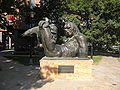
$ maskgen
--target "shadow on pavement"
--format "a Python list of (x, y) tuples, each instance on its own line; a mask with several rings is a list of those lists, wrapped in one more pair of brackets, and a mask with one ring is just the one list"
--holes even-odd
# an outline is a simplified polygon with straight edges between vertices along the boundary
[(55, 80), (48, 79), (50, 80), (40, 79), (39, 66), (32, 65), (26, 66), (22, 64), (19, 64), (19, 63), (7, 58), (5, 58), (1, 56), (0, 57), (0, 66), (2, 69), (0, 72), (0, 90), (27, 90), (31, 89), (40, 88), (46, 84), (49, 83), (53, 82)]

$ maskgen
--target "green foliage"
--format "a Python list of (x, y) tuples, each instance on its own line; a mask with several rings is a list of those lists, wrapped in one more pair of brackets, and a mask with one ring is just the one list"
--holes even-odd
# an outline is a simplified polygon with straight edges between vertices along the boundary
[[(109, 49), (112, 45), (116, 45), (120, 44), (120, 0), (70, 0), (72, 1), (66, 0), (66, 3), (65, 8), (67, 9), (67, 13), (63, 14), (62, 18), (67, 21), (71, 21), (77, 24), (81, 28), (81, 32), (85, 34), (87, 37), (89, 42), (93, 43), (96, 48), (99, 46), (102, 47), (104, 45), (106, 45), (106, 49)], [(81, 22), (87, 22), (89, 20), (91, 21), (91, 25), (89, 27), (81, 26), (80, 25)], [(76, 16), (76, 15), (81, 17), (81, 19), (78, 19)], [(93, 16), (90, 15), (92, 14)], [(88, 22), (87, 24), (89, 24)]]
[[(81, 32), (86, 35), (87, 38), (89, 42), (94, 44), (94, 48), (99, 49), (97, 48), (102, 48), (102, 46), (106, 45), (106, 50), (110, 49), (112, 45), (116, 45), (120, 44), (120, 0), (49, 0), (49, 1), (45, 6), (35, 10), (36, 14), (39, 18), (38, 19), (39, 22), (40, 18), (47, 17), (52, 20), (56, 22), (58, 25), (62, 25), (58, 23), (60, 19), (64, 19), (66, 21), (70, 21), (76, 23), (80, 29)], [(6, 0), (2, 0), (5, 1), (1, 3), (2, 7), (1, 7), (3, 11), (6, 11), (10, 13), (11, 11), (9, 8), (14, 5), (15, 6), (16, 6), (20, 9), (21, 13), (19, 14), (24, 15), (30, 10), (23, 4), (24, 5), (19, 4), (23, 2), (13, 2), (16, 0), (10, 0), (9, 2)], [(81, 26), (82, 23), (85, 23), (85, 25)], [(23, 1), (25, 0), (21, 0)]]
[(101, 60), (102, 60), (102, 56), (93, 56), (93, 63), (96, 65), (98, 65)]
[(118, 59), (119, 63), (120, 61), (120, 56)]
[(69, 21), (77, 24), (78, 26), (80, 24), (80, 20), (76, 18), (78, 17), (77, 16), (73, 14), (67, 15), (69, 14), (64, 14), (61, 19), (65, 20), (65, 21), (69, 22)]
[(4, 1), (1, 1), (1, 6), (0, 7), (2, 8), (0, 8), (3, 12), (7, 12), (9, 13), (13, 10), (11, 9), (10, 9), (13, 4), (14, 4), (14, 0), (8, 0), (10, 1), (6, 0), (2, 0)]

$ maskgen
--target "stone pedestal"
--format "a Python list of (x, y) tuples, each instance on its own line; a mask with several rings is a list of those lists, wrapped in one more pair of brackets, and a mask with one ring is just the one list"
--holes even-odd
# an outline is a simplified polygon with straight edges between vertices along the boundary
[(71, 58), (59, 57), (61, 58), (56, 57), (50, 58), (52, 57), (43, 57), (40, 61), (40, 77), (46, 79), (90, 79), (92, 76), (92, 66), (93, 60), (86, 58)]

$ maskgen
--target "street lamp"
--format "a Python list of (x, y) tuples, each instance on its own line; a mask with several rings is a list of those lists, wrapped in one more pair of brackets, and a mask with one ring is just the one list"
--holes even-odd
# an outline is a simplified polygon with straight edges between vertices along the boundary
[[(95, 19), (95, 15), (94, 14), (90, 14), (89, 16), (91, 23), (90, 22), (91, 26), (90, 28), (92, 29), (92, 25), (93, 21), (92, 23), (93, 19)], [(93, 48), (93, 42), (92, 40), (90, 46), (91, 52), (90, 50), (91, 54), (90, 52), (91, 55), (92, 60), (93, 58), (94, 53)]]
[(31, 11), (30, 13), (30, 17), (33, 18), (34, 18), (35, 12)]
[(120, 43), (118, 46), (118, 58), (120, 58)]
[(31, 11), (30, 13), (31, 21), (31, 27), (30, 28), (34, 27), (33, 26), (33, 22), (32, 21), (34, 17), (35, 13), (36, 12)]
[[(33, 50), (32, 45), (32, 36), (30, 36), (30, 43), (29, 47), (30, 51), (30, 59), (29, 64), (33, 64), (32, 55), (32, 48)], [(31, 11), (30, 13), (31, 21), (30, 28), (34, 27), (33, 26), (33, 20), (35, 13), (36, 12)]]
[(95, 17), (95, 15), (94, 14), (90, 14), (89, 17), (92, 21)]

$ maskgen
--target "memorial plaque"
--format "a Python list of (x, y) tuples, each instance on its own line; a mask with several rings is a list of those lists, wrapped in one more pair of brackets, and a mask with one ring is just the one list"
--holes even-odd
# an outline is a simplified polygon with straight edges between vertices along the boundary
[(74, 73), (74, 66), (72, 65), (59, 65), (58, 68), (58, 73)]

